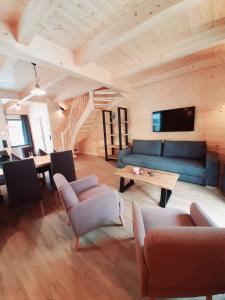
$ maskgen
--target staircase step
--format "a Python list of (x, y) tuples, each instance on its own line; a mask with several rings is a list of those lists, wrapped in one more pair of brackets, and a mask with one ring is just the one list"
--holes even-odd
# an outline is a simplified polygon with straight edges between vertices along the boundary
[(97, 95), (115, 95), (116, 93), (116, 95), (120, 94), (116, 91), (108, 90), (101, 90), (99, 91), (94, 91), (94, 93), (92, 94)]
[(94, 97), (93, 100), (96, 101), (110, 101), (119, 100), (125, 98), (123, 96), (117, 95), (119, 96), (107, 97), (101, 97), (97, 96), (99, 97)]

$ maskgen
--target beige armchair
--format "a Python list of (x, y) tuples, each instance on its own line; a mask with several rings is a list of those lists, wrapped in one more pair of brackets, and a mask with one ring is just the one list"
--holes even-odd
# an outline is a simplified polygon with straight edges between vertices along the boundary
[(86, 233), (117, 219), (120, 219), (122, 226), (124, 223), (122, 215), (123, 209), (123, 200), (116, 191), (103, 184), (99, 184), (98, 179), (95, 175), (89, 176), (79, 180), (75, 181), (69, 183), (63, 175), (58, 173), (53, 176), (58, 192), (67, 213), (70, 225), (72, 226), (76, 239), (76, 250), (79, 246), (79, 238)]
[(207, 296), (207, 299), (212, 299), (212, 295), (216, 294), (225, 293), (225, 228), (216, 228), (215, 224), (196, 203), (191, 204), (190, 214), (186, 214), (183, 210), (168, 208), (150, 207), (140, 208), (137, 203), (133, 203), (133, 223), (135, 243), (140, 289), (142, 296), (149, 296), (151, 300), (157, 297), (165, 298), (176, 297), (188, 297)]

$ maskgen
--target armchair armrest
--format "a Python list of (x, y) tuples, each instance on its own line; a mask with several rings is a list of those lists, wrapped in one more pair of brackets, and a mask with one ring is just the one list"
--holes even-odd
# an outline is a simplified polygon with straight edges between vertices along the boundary
[(131, 148), (129, 147), (126, 148), (121, 150), (119, 150), (118, 154), (117, 167), (121, 168), (124, 167), (123, 162), (123, 158), (126, 156), (131, 154)]
[(159, 297), (190, 297), (204, 295), (211, 295), (225, 292), (225, 277), (224, 273), (225, 265), (225, 228), (191, 227), (171, 227), (169, 228), (159, 228), (153, 229), (146, 235), (144, 249), (145, 257), (149, 272), (149, 279), (150, 295), (156, 295)]
[(85, 177), (81, 179), (71, 182), (70, 183), (71, 186), (76, 194), (78, 194), (84, 191), (97, 186), (99, 184), (98, 179), (96, 175), (91, 175), (86, 177)]
[(117, 191), (113, 190), (109, 190), (111, 191), (104, 192), (85, 201), (79, 203), (72, 207), (72, 208), (69, 212), (69, 218), (75, 234), (78, 237), (107, 223), (111, 221), (117, 217), (119, 217), (120, 204)]
[(215, 187), (218, 186), (219, 174), (220, 164), (218, 154), (214, 152), (208, 152), (206, 156), (206, 180), (205, 185), (211, 186)]

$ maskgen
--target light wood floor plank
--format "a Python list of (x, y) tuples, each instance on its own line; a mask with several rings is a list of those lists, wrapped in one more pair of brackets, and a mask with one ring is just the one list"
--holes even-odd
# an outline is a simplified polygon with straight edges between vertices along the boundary
[[(138, 290), (135, 256), (132, 228), (131, 207), (133, 199), (143, 205), (156, 206), (160, 196), (160, 188), (137, 183), (121, 195), (125, 202), (125, 209), (124, 214), (125, 226), (109, 226), (93, 231), (81, 238), (81, 248), (78, 252), (74, 251), (74, 237), (71, 227), (67, 225), (66, 215), (59, 200), (54, 194), (44, 190), (45, 194), (43, 204), (45, 212), (43, 217), (39, 203), (26, 208), (11, 210), (0, 205), (0, 300), (88, 300), (92, 299), (105, 300), (141, 300)], [(203, 187), (186, 183), (178, 182), (168, 204), (169, 207), (179, 207), (187, 211), (192, 201), (200, 203), (208, 212), (211, 217), (221, 226), (225, 226), (225, 198), (217, 191), (207, 189)], [(118, 190), (119, 178), (111, 175), (115, 169), (115, 162), (106, 162), (101, 158), (83, 155), (77, 158), (76, 163), (78, 178), (92, 174), (97, 174), (101, 182), (105, 183)], [(225, 294), (212, 298), (216, 300), (225, 299)]]

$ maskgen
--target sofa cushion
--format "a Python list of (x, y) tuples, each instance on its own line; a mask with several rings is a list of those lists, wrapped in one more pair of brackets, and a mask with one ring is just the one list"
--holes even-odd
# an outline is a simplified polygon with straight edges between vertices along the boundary
[(132, 154), (123, 158), (123, 161), (124, 165), (130, 165), (149, 168), (159, 170), (176, 173), (189, 175), (197, 177), (205, 178), (206, 169), (201, 161), (197, 160), (184, 159), (178, 158), (172, 158), (156, 156), (144, 155), (136, 154)]
[(153, 155), (160, 156), (162, 152), (162, 141), (160, 140), (134, 140), (133, 142), (132, 149), (132, 153), (135, 154)]
[(179, 158), (183, 158), (200, 160), (204, 158), (206, 155), (207, 150), (207, 146), (205, 141), (166, 141), (164, 142), (163, 155), (164, 157)]

